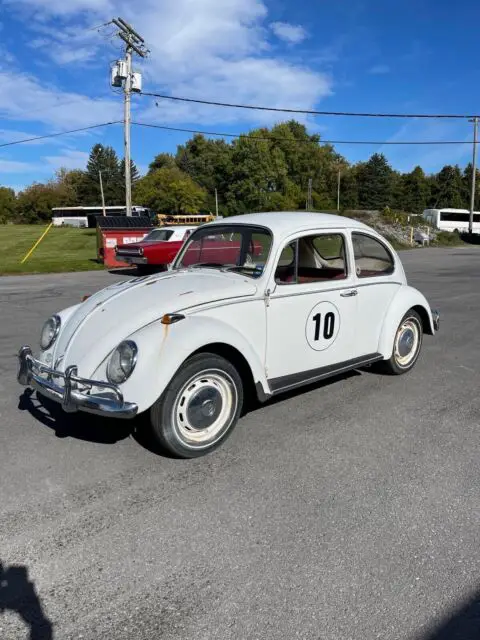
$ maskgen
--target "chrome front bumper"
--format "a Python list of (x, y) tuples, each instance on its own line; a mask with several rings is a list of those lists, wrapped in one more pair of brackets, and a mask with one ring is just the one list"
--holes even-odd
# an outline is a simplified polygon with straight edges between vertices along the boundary
[[(63, 372), (52, 369), (43, 363), (35, 359), (29, 346), (23, 346), (18, 354), (19, 362), (18, 380), (21, 385), (31, 387), (39, 391), (47, 397), (61, 404), (64, 410), (71, 413), (79, 410), (95, 414), (126, 419), (132, 418), (137, 414), (138, 406), (134, 403), (124, 402), (123, 395), (118, 386), (110, 383), (82, 378), (77, 376), (77, 366), (70, 366)], [(58, 379), (63, 380), (63, 387), (58, 383)], [(100, 390), (95, 393), (90, 393), (94, 388)]]
[(432, 310), (432, 316), (434, 328), (435, 332), (439, 331), (440, 325), (440, 314), (438, 310)]

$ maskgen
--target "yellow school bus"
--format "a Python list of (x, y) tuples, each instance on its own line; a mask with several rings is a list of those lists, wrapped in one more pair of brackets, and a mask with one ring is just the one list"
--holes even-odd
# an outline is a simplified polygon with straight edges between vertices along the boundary
[(200, 225), (215, 220), (215, 216), (211, 214), (165, 214), (157, 214), (158, 224), (161, 225)]

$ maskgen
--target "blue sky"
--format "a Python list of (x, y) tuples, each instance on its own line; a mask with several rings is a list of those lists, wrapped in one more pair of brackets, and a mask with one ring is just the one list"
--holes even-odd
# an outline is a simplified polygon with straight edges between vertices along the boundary
[[(142, 68), (145, 91), (223, 101), (307, 109), (431, 113), (478, 113), (480, 93), (477, 35), (480, 13), (480, 3), (470, 0), (339, 0), (332, 2), (323, 0), (135, 0), (0, 0), (0, 143), (122, 118), (122, 97), (109, 87), (109, 64), (121, 55), (121, 44), (111, 27), (92, 29), (118, 15), (131, 22), (145, 38), (152, 53), (148, 59), (135, 66)], [(122, 154), (122, 127), (116, 126), (24, 145), (0, 148), (0, 184), (20, 189), (31, 182), (48, 180), (59, 167), (83, 168), (93, 143), (111, 144)], [(462, 121), (382, 120), (317, 117), (304, 120), (308, 127), (326, 139), (415, 140), (470, 140), (472, 126)], [(177, 103), (135, 96), (133, 118), (141, 121), (171, 126), (239, 133), (259, 125), (270, 125), (282, 119), (276, 114)], [(366, 159), (375, 151), (383, 152), (395, 168), (406, 171), (419, 164), (429, 173), (448, 163), (466, 164), (471, 158), (471, 146), (337, 146), (350, 162)], [(132, 154), (143, 171), (156, 153), (173, 150), (189, 135), (134, 127), (132, 133)]]

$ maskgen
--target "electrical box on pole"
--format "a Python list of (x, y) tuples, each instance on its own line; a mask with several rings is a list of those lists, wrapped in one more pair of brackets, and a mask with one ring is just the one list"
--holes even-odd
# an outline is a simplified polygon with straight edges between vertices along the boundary
[(133, 92), (140, 93), (142, 90), (142, 77), (141, 73), (137, 72), (133, 72), (132, 74), (131, 91)]
[(115, 87), (123, 87), (123, 82), (127, 77), (127, 66), (125, 60), (118, 60), (111, 66), (111, 85)]

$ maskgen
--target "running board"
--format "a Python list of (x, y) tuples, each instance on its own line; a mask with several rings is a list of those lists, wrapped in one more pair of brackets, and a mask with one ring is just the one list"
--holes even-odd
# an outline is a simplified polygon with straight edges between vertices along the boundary
[(273, 396), (305, 385), (314, 383), (333, 376), (372, 364), (383, 359), (382, 355), (378, 353), (374, 353), (332, 365), (316, 369), (284, 376), (267, 380)]

